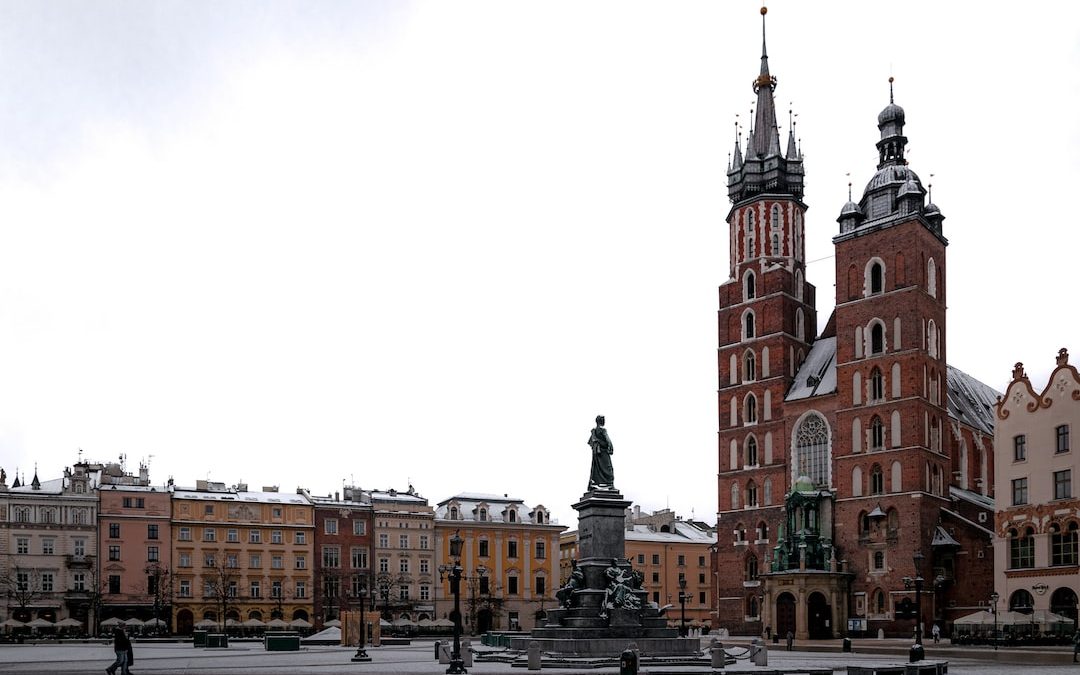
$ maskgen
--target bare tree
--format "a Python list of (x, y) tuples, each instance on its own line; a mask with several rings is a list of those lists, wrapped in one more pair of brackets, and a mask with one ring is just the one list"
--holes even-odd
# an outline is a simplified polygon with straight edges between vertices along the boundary
[(239, 592), (238, 583), (239, 577), (237, 567), (228, 565), (227, 561), (223, 561), (202, 575), (207, 590), (220, 610), (218, 620), (223, 633), (225, 629), (225, 617), (230, 603), (236, 600)]
[(155, 621), (155, 629), (159, 628), (160, 615), (163, 609), (171, 605), (173, 590), (173, 575), (168, 567), (162, 565), (158, 562), (151, 562), (144, 569), (146, 576), (145, 583), (139, 585), (139, 589), (150, 598), (153, 604), (153, 614)]
[(5, 590), (5, 594), (19, 609), (24, 611), (38, 599), (44, 596), (41, 580), (41, 575), (37, 569), (14, 565), (2, 579)]

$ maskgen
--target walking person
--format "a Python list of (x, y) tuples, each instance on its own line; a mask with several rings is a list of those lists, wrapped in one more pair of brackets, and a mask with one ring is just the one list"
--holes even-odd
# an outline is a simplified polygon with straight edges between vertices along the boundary
[(115, 662), (104, 670), (110, 675), (115, 675), (117, 668), (120, 668), (121, 675), (129, 675), (128, 664), (128, 655), (131, 650), (131, 643), (121, 627), (117, 626), (113, 630), (114, 650), (116, 657)]
[(935, 623), (932, 627), (932, 633), (933, 641), (936, 645), (940, 640), (940, 626)]
[(1074, 648), (1073, 653), (1073, 663), (1077, 662), (1077, 655), (1080, 654), (1080, 629), (1077, 629), (1074, 633), (1073, 640), (1073, 644)]

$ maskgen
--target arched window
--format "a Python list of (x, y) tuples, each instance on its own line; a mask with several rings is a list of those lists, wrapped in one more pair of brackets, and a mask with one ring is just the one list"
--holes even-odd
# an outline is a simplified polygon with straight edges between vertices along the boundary
[(452, 520), (459, 520), (459, 512), (457, 506), (450, 506), (450, 513), (449, 518)]
[(870, 354), (882, 354), (885, 348), (884, 329), (883, 325), (879, 322), (875, 322), (871, 327)]
[(747, 603), (748, 614), (747, 616), (755, 620), (758, 618), (758, 605), (757, 596), (751, 594), (748, 598), (748, 605)]
[(758, 541), (768, 541), (769, 537), (768, 525), (764, 521), (760, 521), (757, 527), (757, 535)]
[(756, 438), (752, 435), (747, 438), (746, 445), (746, 453), (745, 457), (747, 466), (756, 466), (758, 463), (758, 450)]
[(891, 466), (891, 492), (897, 493), (902, 491), (902, 465), (898, 460), (894, 460)]
[(870, 429), (870, 451), (875, 452), (884, 449), (884, 426), (879, 416), (875, 415), (871, 420)]
[(875, 260), (870, 263), (868, 274), (868, 289), (870, 295), (875, 295), (883, 292), (884, 280), (885, 273), (883, 264), (879, 261)]
[(507, 520), (512, 523), (516, 521), (516, 512), (512, 507), (507, 513)]
[(1022, 534), (1015, 528), (1010, 529), (1008, 534), (1009, 544), (1009, 569), (1033, 568), (1034, 564), (1034, 528), (1027, 527)]
[(927, 265), (927, 291), (930, 296), (935, 297), (937, 296), (937, 291), (936, 266), (933, 258), (929, 258)]
[(806, 476), (810, 478), (814, 485), (829, 485), (830, 480), (829, 469), (830, 462), (829, 441), (829, 431), (824, 418), (816, 412), (811, 412), (804, 416), (797, 428), (795, 434), (795, 474), (792, 479), (797, 479), (802, 476)]
[(870, 377), (870, 382), (869, 403), (877, 403), (884, 400), (884, 379), (881, 371), (878, 367), (874, 367), (871, 372)]
[(751, 393), (746, 396), (744, 407), (744, 420), (745, 424), (753, 424), (757, 422), (757, 410), (756, 397)]
[(884, 570), (884, 552), (879, 550), (873, 553), (873, 570)]
[(758, 506), (758, 493), (756, 484), (752, 479), (747, 483), (746, 494), (747, 495), (746, 502), (747, 506), (753, 508)]
[(796, 294), (796, 298), (799, 302), (803, 300), (803, 275), (800, 268), (800, 270), (796, 270), (795, 277)]
[(931, 358), (938, 358), (938, 330), (933, 319), (930, 319), (928, 323), (927, 333), (928, 341), (928, 351)]
[(771, 256), (780, 256), (780, 234), (774, 230), (771, 236)]
[(732, 483), (730, 490), (731, 496), (731, 508), (736, 509), (740, 508), (739, 503), (740, 502), (739, 495), (739, 487), (738, 483)]
[(488, 512), (486, 508), (480, 507), (478, 510), (478, 515), (477, 519), (480, 521), (488, 521)]
[(877, 464), (874, 464), (870, 473), (870, 493), (874, 495), (881, 495), (884, 491), (883, 476), (881, 467)]
[(746, 560), (745, 571), (745, 577), (747, 581), (755, 581), (758, 577), (758, 562), (756, 556), (752, 555), (749, 555)]
[(805, 341), (805, 323), (804, 314), (802, 308), (798, 308), (796, 312), (796, 338), (801, 341)]
[(859, 534), (861, 538), (865, 538), (869, 536), (870, 528), (870, 522), (869, 515), (863, 510), (859, 515)]
[(1010, 596), (1009, 603), (1009, 611), (1013, 611), (1025, 614), (1029, 614), (1033, 612), (1033, 597), (1027, 590), (1019, 589)]
[(744, 332), (743, 339), (749, 339), (755, 337), (756, 333), (755, 326), (755, 317), (753, 311), (747, 310), (744, 314)]
[(747, 260), (756, 256), (755, 248), (754, 215), (752, 210), (748, 210), (747, 212), (745, 246), (746, 256)]
[(856, 465), (852, 469), (851, 482), (852, 497), (861, 497), (863, 489), (862, 468)]
[(943, 494), (942, 472), (940, 468), (937, 464), (934, 464), (932, 468), (932, 493), (939, 496)]
[(772, 485), (771, 478), (765, 478), (763, 485), (763, 497), (764, 505), (769, 506), (772, 502)]
[(1078, 565), (1078, 524), (1072, 520), (1063, 529), (1059, 524), (1055, 523), (1050, 526), (1051, 538), (1051, 564), (1055, 566), (1062, 565)]
[(901, 419), (899, 411), (893, 410), (891, 414), (891, 421), (890, 444), (892, 448), (900, 447), (901, 443)]
[(752, 270), (747, 270), (744, 275), (744, 300), (754, 299), (756, 296), (756, 276)]
[(744, 373), (743, 381), (749, 382), (756, 380), (756, 359), (753, 350), (747, 350), (744, 355)]
[(901, 388), (901, 366), (899, 362), (893, 364), (891, 371), (892, 387), (892, 399), (900, 398), (902, 393)]

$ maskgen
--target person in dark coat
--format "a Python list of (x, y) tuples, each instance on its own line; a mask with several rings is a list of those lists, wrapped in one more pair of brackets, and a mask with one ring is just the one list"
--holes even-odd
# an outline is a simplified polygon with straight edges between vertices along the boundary
[(116, 670), (119, 666), (122, 675), (130, 675), (128, 668), (128, 657), (132, 650), (131, 644), (123, 629), (118, 626), (114, 630), (113, 634), (116, 659), (112, 665), (106, 668), (106, 672), (110, 675), (115, 675)]

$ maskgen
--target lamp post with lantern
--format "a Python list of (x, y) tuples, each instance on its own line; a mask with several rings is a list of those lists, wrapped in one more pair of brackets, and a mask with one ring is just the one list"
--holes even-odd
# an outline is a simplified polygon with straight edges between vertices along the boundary
[(460, 582), (462, 577), (461, 556), (461, 551), (464, 540), (460, 536), (459, 531), (456, 531), (449, 541), (450, 555), (453, 560), (449, 578), (454, 599), (453, 622), (454, 626), (453, 633), (453, 648), (450, 664), (446, 671), (447, 675), (455, 675), (467, 673), (461, 653), (460, 643), (461, 631), (460, 594)]
[(683, 638), (687, 636), (685, 605), (688, 597), (686, 591), (687, 583), (685, 577), (680, 577), (679, 582), (679, 593), (678, 597), (681, 608), (681, 619), (680, 634)]
[(915, 578), (905, 577), (903, 580), (906, 588), (914, 588), (916, 592), (915, 623), (915, 644), (909, 649), (909, 661), (913, 663), (923, 660), (925, 656), (922, 640), (922, 627), (921, 594), (924, 582), (921, 572), (924, 556), (920, 549), (913, 554), (913, 561), (915, 568)]
[(997, 606), (1000, 595), (995, 591), (990, 594), (991, 613), (993, 614), (994, 620), (994, 626), (991, 638), (995, 652), (998, 648), (997, 625)]
[(365, 607), (368, 590), (366, 586), (362, 586), (355, 595), (359, 598), (360, 618), (358, 648), (356, 654), (350, 659), (354, 662), (367, 662), (371, 661), (371, 657), (366, 652), (366, 639)]

